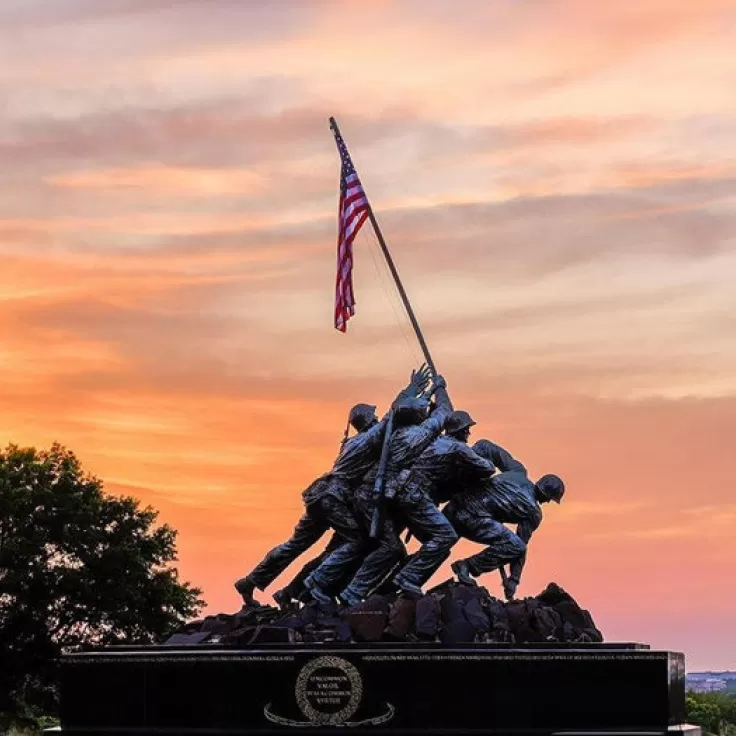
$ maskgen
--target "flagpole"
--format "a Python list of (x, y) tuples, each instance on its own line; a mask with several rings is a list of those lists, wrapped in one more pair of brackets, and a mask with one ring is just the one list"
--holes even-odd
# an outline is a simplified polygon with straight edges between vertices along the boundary
[[(438, 374), (422, 332), (402, 283), (399, 275), (369, 201), (366, 207), (368, 216), (398, 291), (423, 353), (425, 361), (434, 377)], [(334, 116), (330, 117), (329, 121), (332, 132), (337, 139), (343, 140)]]

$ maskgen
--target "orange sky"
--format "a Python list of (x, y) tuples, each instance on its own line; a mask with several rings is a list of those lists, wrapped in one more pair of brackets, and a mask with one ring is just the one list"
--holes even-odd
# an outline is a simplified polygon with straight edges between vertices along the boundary
[(203, 588), (212, 610), (233, 610), (239, 604), (230, 583), (287, 534), (300, 512), (300, 490), (331, 465), (350, 404), (368, 400), (384, 408), (420, 357), (367, 227), (356, 240), (357, 315), (345, 336), (331, 328), (338, 162), (326, 118), (336, 115), (456, 406), (469, 409), (480, 422), (476, 432), (508, 447), (535, 475), (555, 471), (568, 482), (565, 504), (549, 510), (532, 546), (521, 594), (533, 594), (555, 579), (591, 610), (608, 639), (636, 640), (687, 652), (689, 669), (736, 666), (732, 465), (729, 441), (736, 435), (736, 209), (734, 0), (511, 1), (193, 0), (11, 0), (0, 7), (0, 180), (0, 440), (44, 446), (57, 439), (73, 449), (110, 490), (134, 493), (180, 530), (181, 574)]

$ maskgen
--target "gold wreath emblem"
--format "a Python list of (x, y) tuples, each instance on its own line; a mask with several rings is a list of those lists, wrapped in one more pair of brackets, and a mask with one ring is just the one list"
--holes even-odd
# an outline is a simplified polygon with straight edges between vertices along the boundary
[[(359, 672), (355, 666), (346, 660), (336, 656), (322, 656), (311, 661), (303, 667), (297, 678), (295, 686), (295, 693), (297, 704), (304, 715), (310, 722), (321, 725), (337, 725), (346, 723), (356, 712), (361, 702), (363, 690), (362, 679)], [(309, 681), (316, 671), (326, 668), (338, 669), (347, 679), (350, 686), (350, 693), (344, 706), (336, 711), (321, 711), (316, 709), (310, 701), (308, 695)]]

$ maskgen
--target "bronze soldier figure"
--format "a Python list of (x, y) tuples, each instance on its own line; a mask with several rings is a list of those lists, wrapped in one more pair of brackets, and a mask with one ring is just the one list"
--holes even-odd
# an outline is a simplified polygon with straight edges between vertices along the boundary
[(410, 532), (422, 542), (421, 547), (395, 576), (394, 581), (399, 590), (410, 596), (421, 596), (423, 586), (448, 556), (458, 537), (447, 517), (440, 512), (438, 506), (469, 483), (478, 483), (491, 477), (495, 470), (493, 463), (473, 451), (467, 444), (474, 421), (466, 411), (454, 411), (445, 422), (445, 434), (435, 439), (417, 460), (400, 483), (395, 498), (395, 504), (402, 519), (407, 525)]
[[(444, 513), (460, 536), (488, 547), (471, 557), (453, 562), (451, 568), (461, 582), (472, 585), (476, 584), (473, 578), (497, 569), (503, 571), (504, 564), (511, 563), (509, 576), (502, 573), (504, 593), (509, 600), (514, 597), (526, 561), (527, 547), (533, 533), (542, 522), (541, 504), (551, 501), (560, 502), (565, 490), (563, 481), (556, 475), (544, 475), (535, 483), (529, 479), (525, 468), (504, 449), (487, 440), (481, 440), (472, 447), (479, 455), (495, 463), (502, 472), (491, 477), (453, 497), (444, 508)], [(506, 527), (506, 523), (517, 525), (516, 534)]]
[[(246, 605), (256, 605), (254, 594), (255, 589), (263, 590), (296, 559), (319, 540), (329, 528), (334, 529), (341, 541), (328, 559), (339, 553), (337, 560), (340, 564), (348, 564), (351, 559), (361, 556), (366, 539), (349, 500), (354, 486), (376, 462), (382, 443), (387, 418), (379, 421), (375, 413), (375, 406), (359, 403), (350, 412), (349, 423), (359, 433), (344, 442), (340, 453), (331, 471), (314, 481), (302, 494), (305, 509), (289, 540), (271, 550), (249, 574), (235, 582), (235, 587)], [(429, 373), (423, 365), (418, 371), (413, 371), (410, 382), (396, 399), (422, 395), (429, 381)]]
[[(429, 402), (425, 399), (402, 399), (394, 403), (394, 431), (389, 440), (388, 457), (384, 480), (386, 498), (391, 500), (397, 489), (397, 479), (402, 470), (409, 468), (429, 445), (441, 434), (445, 421), (452, 411), (452, 405), (448, 396), (444, 379), (437, 375), (433, 388), (436, 403), (428, 416)], [(381, 516), (378, 533), (378, 547), (368, 554), (351, 582), (339, 595), (340, 601), (351, 606), (357, 604), (377, 586), (407, 554), (399, 535), (405, 524), (389, 507)], [(374, 493), (374, 487), (377, 469), (373, 468), (365, 477), (355, 493), (356, 506), (367, 528), (371, 525), (376, 506), (379, 502)], [(449, 524), (443, 523), (442, 528), (437, 530), (433, 547), (429, 553), (431, 560), (446, 553), (458, 537)]]

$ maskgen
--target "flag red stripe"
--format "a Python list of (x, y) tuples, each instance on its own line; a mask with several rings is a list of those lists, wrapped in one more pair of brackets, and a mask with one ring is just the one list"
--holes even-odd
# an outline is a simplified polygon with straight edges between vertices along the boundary
[[(343, 166), (338, 212), (337, 266), (335, 288), (334, 326), (340, 331), (345, 333), (348, 321), (355, 313), (355, 306), (352, 276), (353, 262), (352, 245), (357, 234), (368, 216), (368, 201), (358, 176), (354, 171), (346, 151), (340, 148)], [(350, 172), (345, 176), (345, 170)]]

